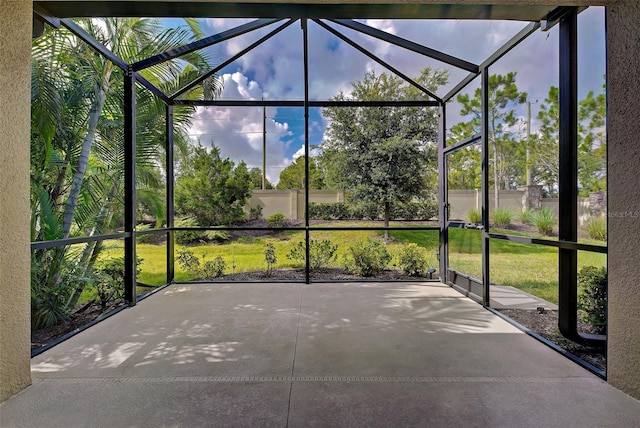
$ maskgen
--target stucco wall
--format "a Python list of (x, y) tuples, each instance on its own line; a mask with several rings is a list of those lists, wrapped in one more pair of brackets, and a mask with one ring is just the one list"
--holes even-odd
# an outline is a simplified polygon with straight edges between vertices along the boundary
[(609, 247), (608, 268), (609, 282), (608, 379), (612, 384), (640, 399), (640, 177), (637, 171), (640, 152), (640, 3), (635, 0), (616, 3), (607, 10), (608, 86), (608, 181)]
[(30, 384), (30, 295), (29, 208), (30, 70), (31, 30), (32, 13), (30, 0), (1, 0), (0, 5), (0, 151), (2, 158), (0, 166), (0, 193), (1, 197), (0, 222), (0, 403)]

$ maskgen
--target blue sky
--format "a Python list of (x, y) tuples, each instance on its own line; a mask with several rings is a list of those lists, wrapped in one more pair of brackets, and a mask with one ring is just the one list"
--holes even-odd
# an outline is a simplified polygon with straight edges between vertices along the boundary
[[(303, 96), (302, 46), (300, 24), (294, 24), (221, 71), (220, 77), (225, 82), (221, 99), (237, 99), (302, 100)], [(527, 24), (522, 22), (506, 21), (465, 21), (367, 20), (367, 24), (478, 64)], [(244, 160), (250, 167), (262, 165), (262, 108), (200, 108), (194, 118), (191, 137), (206, 144), (213, 142), (221, 148), (222, 154), (236, 161)], [(309, 25), (310, 79), (310, 98), (317, 100), (327, 99), (343, 91), (348, 92), (353, 81), (361, 79), (367, 70), (386, 71), (371, 60), (315, 24)], [(528, 93), (534, 119), (550, 86), (558, 84), (558, 27), (548, 32), (538, 31), (491, 68), (492, 73), (517, 72), (517, 86)], [(276, 182), (280, 172), (303, 152), (304, 132), (303, 110), (298, 108), (267, 108), (267, 175), (271, 182)], [(588, 91), (601, 91), (605, 69), (604, 8), (591, 8), (579, 15), (579, 97), (584, 97)], [(340, 27), (335, 27), (407, 75), (416, 76), (426, 66), (450, 69), (450, 84), (438, 91), (441, 96), (468, 73)], [(273, 29), (277, 24), (217, 45), (208, 50), (215, 63), (223, 61)], [(320, 144), (326, 124), (319, 109), (310, 109), (310, 144)], [(214, 34), (250, 20), (205, 19), (202, 24), (206, 34)], [(460, 120), (457, 103), (448, 105), (448, 122), (450, 126)], [(475, 81), (466, 91), (471, 92), (480, 84)], [(526, 111), (523, 106), (516, 112), (523, 117)], [(532, 124), (535, 133), (537, 126), (535, 119)]]

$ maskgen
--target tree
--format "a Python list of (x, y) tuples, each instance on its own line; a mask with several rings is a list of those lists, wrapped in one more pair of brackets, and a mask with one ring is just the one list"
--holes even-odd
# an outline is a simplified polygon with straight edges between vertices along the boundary
[[(499, 190), (516, 187), (518, 179), (524, 172), (525, 167), (521, 153), (523, 148), (513, 136), (518, 133), (513, 130), (518, 123), (515, 113), (516, 105), (526, 102), (527, 94), (519, 91), (516, 85), (516, 72), (510, 72), (505, 75), (494, 74), (489, 77), (489, 119), (489, 143), (492, 149), (490, 159), (493, 171), (493, 183), (495, 195), (495, 208), (499, 207)], [(460, 114), (464, 116), (472, 115), (472, 119), (468, 122), (452, 126), (452, 132), (468, 137), (481, 131), (482, 115), (481, 88), (475, 90), (473, 98), (466, 94), (459, 94), (456, 99), (462, 106)]]
[[(58, 239), (74, 236), (97, 236), (115, 229), (114, 218), (121, 218), (123, 194), (124, 122), (123, 76), (120, 70), (66, 30), (48, 30), (33, 43), (32, 78), (31, 198), (32, 204), (31, 227), (32, 241)], [(101, 240), (88, 242), (80, 252), (77, 248), (63, 246), (50, 250), (33, 250), (32, 255), (32, 306), (34, 327), (57, 322), (69, 308), (74, 306), (93, 273), (93, 268), (103, 247)], [(135, 19), (82, 20), (79, 25), (126, 61), (133, 62), (192, 40), (195, 36), (197, 25), (181, 29), (162, 30), (157, 20)], [(164, 175), (158, 171), (164, 141), (164, 107), (161, 101), (140, 87), (137, 94), (137, 189), (141, 200), (160, 217), (165, 214), (160, 210)], [(186, 63), (170, 61), (141, 74), (163, 90), (167, 91), (208, 71), (206, 56), (190, 53), (185, 59)], [(175, 116), (177, 148), (184, 142), (184, 126), (192, 109), (186, 108)], [(212, 92), (216, 84), (211, 78), (206, 85)], [(53, 294), (58, 296), (55, 306), (49, 303)], [(200, 88), (187, 95), (197, 96), (204, 90)]]
[(596, 96), (591, 90), (580, 103), (578, 115), (579, 119), (578, 164), (578, 178), (581, 197), (588, 197), (589, 193), (606, 190), (606, 154), (607, 150), (606, 141), (606, 104), (605, 85), (603, 84), (603, 91)]
[[(409, 201), (415, 198), (426, 197), (433, 193), (434, 174), (437, 174), (437, 135), (438, 113), (436, 109), (423, 107), (331, 107), (323, 110), (323, 114), (330, 122), (327, 131), (327, 138), (322, 142), (319, 160), (328, 186), (348, 191), (351, 198), (381, 204), (384, 208), (384, 225), (388, 228), (392, 205)], [(373, 72), (368, 72), (361, 81), (353, 82), (351, 96), (341, 93), (333, 100), (392, 101), (428, 99), (428, 96), (398, 77), (384, 73), (377, 75)], [(416, 81), (433, 92), (448, 81), (448, 71), (425, 68)]]
[[(305, 156), (300, 156), (291, 164), (281, 171), (276, 188), (281, 190), (290, 189), (305, 189)], [(309, 189), (320, 189), (324, 188), (324, 181), (321, 172), (318, 168), (314, 159), (315, 158), (309, 158)]]
[(229, 158), (221, 158), (219, 148), (213, 145), (210, 151), (200, 144), (192, 147), (189, 161), (180, 175), (176, 178), (175, 193), (175, 202), (177, 214), (194, 216), (200, 226), (204, 227), (233, 224), (240, 222), (245, 218), (243, 209), (250, 195), (250, 175), (245, 163), (241, 162), (237, 167)]
[(559, 90), (556, 86), (551, 86), (545, 99), (540, 107), (537, 117), (540, 122), (540, 127), (537, 134), (533, 136), (532, 155), (532, 159), (533, 179), (534, 183), (539, 183), (546, 187), (546, 190), (549, 195), (553, 195), (557, 194), (558, 183), (559, 179), (559, 148), (558, 144), (559, 122)]
[[(249, 169), (250, 180), (251, 184), (250, 185), (250, 189), (254, 190), (258, 190), (262, 189), (262, 172), (261, 168), (255, 167)], [(268, 179), (265, 182), (266, 189), (273, 189), (273, 186)]]

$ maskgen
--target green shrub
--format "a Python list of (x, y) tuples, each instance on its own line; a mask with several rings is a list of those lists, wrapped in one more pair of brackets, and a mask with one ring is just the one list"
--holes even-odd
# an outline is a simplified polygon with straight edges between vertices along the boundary
[(266, 275), (270, 277), (273, 269), (273, 267), (277, 262), (277, 258), (274, 245), (271, 243), (267, 243), (266, 246), (264, 254), (267, 265)]
[(602, 267), (587, 266), (578, 271), (578, 308), (582, 314), (582, 319), (593, 328), (594, 332), (598, 334), (606, 334), (607, 320), (606, 312), (607, 306), (607, 273), (606, 268)]
[(586, 226), (590, 238), (595, 240), (606, 241), (607, 239), (607, 225), (606, 220), (602, 217), (597, 217), (590, 219)]
[(229, 235), (227, 231), (221, 230), (209, 230), (203, 232), (203, 236), (207, 239), (205, 240), (213, 242), (221, 243), (225, 242), (229, 240)]
[(363, 201), (347, 204), (348, 215), (345, 219), (362, 220), (378, 220), (382, 215), (382, 210), (380, 205), (374, 203)]
[(250, 207), (249, 219), (252, 220), (260, 219), (262, 216), (263, 206), (261, 205), (257, 205), (254, 207)]
[(504, 208), (497, 208), (491, 213), (490, 218), (495, 227), (500, 228), (507, 228), (511, 224), (513, 213), (510, 209)]
[(392, 258), (385, 245), (379, 241), (368, 238), (367, 240), (357, 242), (349, 248), (349, 253), (344, 258), (345, 265), (348, 270), (357, 275), (366, 277), (373, 276), (383, 271)]
[(437, 203), (429, 201), (423, 201), (421, 202), (413, 202), (401, 204), (393, 204), (391, 211), (391, 219), (417, 220), (421, 220), (425, 221), (437, 216), (438, 214), (438, 207)]
[(203, 273), (205, 278), (216, 278), (221, 277), (224, 273), (225, 268), (226, 270), (226, 264), (224, 260), (220, 255), (211, 260), (204, 262), (203, 267)]
[[(191, 231), (175, 231), (175, 239), (178, 244), (183, 245), (187, 245), (203, 241), (205, 238), (203, 231), (196, 230)], [(179, 227), (190, 228), (198, 228), (199, 226), (195, 217), (183, 217), (174, 219), (174, 227), (179, 228)]]
[(550, 208), (543, 208), (535, 212), (534, 217), (534, 224), (537, 228), (538, 232), (544, 235), (549, 235), (551, 234), (556, 223), (556, 216), (554, 211)]
[(343, 220), (351, 218), (349, 207), (346, 203), (341, 202), (337, 203), (320, 203), (320, 204), (311, 202), (309, 205), (309, 213), (310, 219), (321, 220)]
[[(309, 265), (311, 269), (317, 269), (328, 266), (337, 259), (337, 252), (338, 246), (332, 244), (330, 240), (310, 240), (309, 245)], [(305, 264), (306, 252), (305, 243), (301, 241), (294, 246), (287, 255), (287, 259), (299, 262), (301, 264)]]
[(269, 227), (274, 228), (282, 228), (286, 226), (287, 222), (287, 217), (281, 212), (277, 212), (270, 215), (266, 218), (267, 224)]
[(482, 211), (474, 208), (468, 211), (467, 216), (468, 219), (470, 223), (482, 223)]
[(400, 253), (399, 262), (400, 267), (405, 275), (414, 276), (416, 277), (421, 276), (428, 267), (426, 255), (426, 250), (414, 243), (412, 243), (403, 247)]
[(535, 224), (535, 211), (534, 211), (530, 209), (526, 209), (520, 213), (519, 218), (520, 222), (524, 224), (528, 224), (531, 225)]
[(198, 275), (200, 271), (200, 261), (193, 251), (185, 248), (181, 248), (183, 249), (178, 249), (177, 254), (176, 260), (182, 269), (193, 274)]

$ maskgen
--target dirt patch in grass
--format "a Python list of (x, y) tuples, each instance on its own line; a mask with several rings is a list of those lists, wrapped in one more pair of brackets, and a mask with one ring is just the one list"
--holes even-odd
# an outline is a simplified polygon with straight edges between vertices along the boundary
[[(501, 309), (500, 312), (522, 325), (528, 328), (574, 355), (600, 369), (606, 370), (606, 358), (605, 349), (586, 346), (574, 342), (563, 337), (558, 328), (558, 311), (554, 310), (546, 310), (542, 312), (535, 310), (507, 309)], [(578, 331), (585, 333), (592, 333), (590, 326), (578, 319)]]

